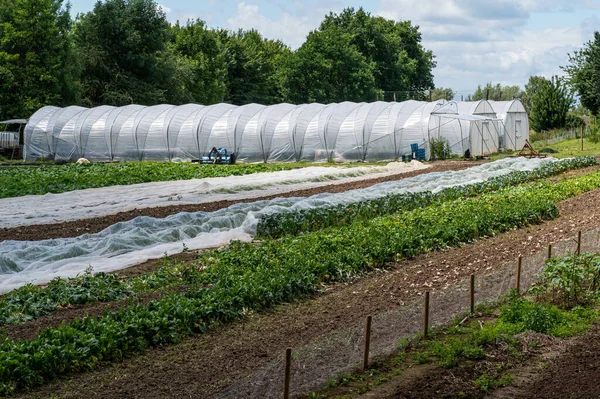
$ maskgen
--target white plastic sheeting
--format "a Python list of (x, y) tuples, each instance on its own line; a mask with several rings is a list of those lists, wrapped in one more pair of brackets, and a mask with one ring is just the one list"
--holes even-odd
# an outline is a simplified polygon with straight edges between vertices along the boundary
[(0, 293), (4, 293), (27, 283), (43, 284), (58, 276), (71, 278), (91, 266), (94, 271), (112, 271), (125, 268), (152, 258), (158, 258), (165, 254), (180, 253), (184, 248), (195, 249), (224, 245), (233, 239), (248, 241), (253, 240), (259, 215), (293, 210), (332, 206), (381, 197), (387, 194), (426, 191), (438, 192), (444, 188), (479, 182), (517, 170), (531, 170), (548, 160), (517, 158), (508, 158), (461, 171), (437, 172), (380, 184), (367, 188), (334, 194), (322, 194), (307, 198), (285, 198), (249, 203), (242, 203), (214, 212), (181, 213), (162, 219), (139, 217), (130, 221), (118, 223), (97, 234), (88, 234), (73, 238), (56, 239), (31, 242), (7, 241), (0, 242)]
[(529, 140), (529, 123), (527, 113), (521, 101), (517, 100), (511, 101), (489, 101), (497, 116), (502, 122), (500, 138), (501, 136), (502, 147), (509, 150), (521, 150), (525, 144), (525, 140)]
[(333, 184), (340, 184), (352, 181), (389, 176), (430, 167), (422, 163), (415, 161), (408, 163), (394, 162), (384, 166), (322, 167), (309, 167), (284, 171), (256, 173), (247, 175), (145, 183), (141, 184), (85, 189), (56, 194), (34, 195), (0, 199), (0, 228), (55, 223), (104, 216), (139, 209), (175, 205), (196, 204), (212, 202), (216, 199), (234, 201), (244, 199), (276, 195), (286, 192)]
[(417, 144), (426, 150), (426, 158), (430, 155), (429, 144), (431, 139), (443, 136), (449, 139), (454, 153), (462, 155), (469, 146), (473, 155), (483, 155), (497, 150), (497, 130), (484, 121), (458, 121), (454, 118), (444, 118), (444, 114), (495, 115), (488, 102), (458, 103), (441, 100), (430, 103), (416, 101), (360, 103), (344, 102), (325, 105), (316, 103), (299, 105), (283, 104), (268, 106), (253, 104), (238, 106), (223, 104), (206, 106), (191, 104), (177, 106), (161, 104), (148, 107), (133, 105), (118, 108), (105, 106), (88, 109), (80, 107), (45, 107), (34, 113), (26, 127), (24, 156), (27, 161), (42, 159), (74, 160), (83, 157), (93, 161), (178, 160), (200, 159), (213, 147), (223, 147), (236, 154), (238, 160), (248, 162), (264, 162), (348, 160), (392, 160), (411, 153), (410, 144)]

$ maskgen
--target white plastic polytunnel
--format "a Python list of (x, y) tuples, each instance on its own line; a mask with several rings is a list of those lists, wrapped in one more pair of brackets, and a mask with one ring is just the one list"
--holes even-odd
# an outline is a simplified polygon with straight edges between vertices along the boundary
[[(41, 159), (75, 160), (81, 157), (94, 161), (131, 161), (152, 160), (167, 161), (200, 159), (213, 147), (223, 147), (236, 154), (238, 160), (248, 162), (327, 161), (364, 161), (391, 160), (411, 153), (411, 144), (426, 150), (426, 159), (430, 157), (430, 140), (442, 137), (448, 138), (453, 153), (460, 155), (469, 147), (473, 155), (489, 154), (498, 150), (498, 132), (502, 130), (497, 124), (494, 111), (488, 102), (462, 103), (439, 101), (431, 103), (412, 101), (398, 103), (394, 102), (355, 103), (345, 102), (325, 105), (316, 103), (299, 105), (281, 104), (267, 106), (256, 104), (240, 106), (221, 104), (206, 106), (191, 104), (176, 106), (163, 104), (152, 106), (129, 105), (122, 107), (101, 106), (90, 109), (76, 106), (64, 108), (45, 107), (37, 111), (30, 119), (25, 131), (25, 159), (29, 161)], [(510, 123), (520, 129), (519, 121), (527, 121), (516, 112), (517, 108), (508, 107)], [(513, 141), (523, 136), (519, 134), (504, 132)]]
[(516, 100), (510, 101), (489, 101), (497, 116), (501, 121), (501, 144), (502, 148), (510, 150), (521, 150), (525, 144), (525, 140), (529, 140), (529, 123), (527, 113), (521, 101)]
[(467, 127), (469, 139), (469, 148), (472, 155), (487, 155), (498, 152), (499, 146), (499, 139), (501, 128), (495, 112), (489, 102), (485, 100), (470, 102), (457, 102), (458, 113), (462, 115), (477, 116), (482, 117), (470, 121), (469, 125), (462, 125)]

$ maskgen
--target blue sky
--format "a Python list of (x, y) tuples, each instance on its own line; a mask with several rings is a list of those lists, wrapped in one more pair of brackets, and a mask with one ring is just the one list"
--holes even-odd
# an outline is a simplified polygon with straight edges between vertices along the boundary
[[(257, 29), (266, 37), (280, 39), (293, 48), (300, 46), (309, 31), (315, 29), (328, 11), (339, 12), (346, 7), (362, 7), (373, 14), (396, 20), (409, 20), (420, 26), (424, 46), (435, 53), (438, 66), (434, 70), (436, 86), (452, 88), (459, 96), (471, 94), (479, 85), (489, 82), (523, 86), (531, 75), (550, 76), (561, 73), (560, 65), (567, 65), (568, 55), (592, 38), (594, 30), (600, 30), (600, 0), (487, 0), (376, 0), (368, 2), (329, 0), (282, 1), (278, 0), (209, 0), (194, 2), (179, 0), (159, 0), (170, 22), (199, 18), (207, 22), (210, 27)], [(72, 14), (93, 10), (94, 0), (72, 0)]]

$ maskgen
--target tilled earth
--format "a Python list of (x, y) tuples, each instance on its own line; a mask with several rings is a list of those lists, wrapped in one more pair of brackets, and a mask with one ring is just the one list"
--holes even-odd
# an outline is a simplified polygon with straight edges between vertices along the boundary
[[(161, 218), (181, 212), (211, 212), (228, 207), (237, 203), (252, 202), (259, 200), (265, 200), (284, 197), (306, 197), (327, 192), (334, 193), (368, 187), (378, 183), (398, 180), (427, 173), (466, 169), (483, 163), (482, 161), (439, 161), (432, 163), (430, 168), (378, 178), (362, 180), (349, 183), (341, 183), (290, 192), (269, 196), (232, 201), (218, 201), (201, 204), (177, 205), (152, 208), (136, 209), (132, 211), (118, 213), (113, 215), (52, 224), (33, 225), (8, 228), (0, 228), (0, 241), (9, 240), (31, 241), (56, 238), (73, 237), (88, 233), (96, 233), (116, 223), (129, 220), (139, 216), (149, 216)], [(214, 194), (217, 199), (219, 194)]]
[[(352, 282), (329, 287), (320, 295), (310, 300), (280, 306), (269, 312), (249, 315), (245, 320), (218, 328), (204, 335), (191, 337), (176, 345), (150, 350), (145, 354), (123, 362), (46, 385), (19, 397), (111, 398), (211, 397), (235, 381), (247, 376), (284, 352), (287, 347), (296, 348), (361, 322), (365, 317), (389, 310), (418, 297), (425, 290), (437, 290), (467, 279), (470, 274), (482, 274), (504, 267), (519, 256), (536, 253), (549, 244), (576, 236), (578, 230), (588, 231), (600, 226), (600, 189), (560, 203), (560, 217), (544, 224), (511, 231), (495, 237), (478, 240), (461, 248), (432, 253), (396, 264), (386, 271), (376, 272)], [(60, 312), (48, 319), (62, 319)]]
[(525, 382), (516, 387), (508, 387), (499, 392), (495, 397), (508, 397), (519, 399), (537, 398), (542, 399), (584, 399), (600, 397), (600, 388), (597, 383), (600, 375), (600, 326), (596, 326), (588, 334), (574, 339), (565, 352), (549, 361), (544, 363), (538, 368), (537, 373), (532, 374)]

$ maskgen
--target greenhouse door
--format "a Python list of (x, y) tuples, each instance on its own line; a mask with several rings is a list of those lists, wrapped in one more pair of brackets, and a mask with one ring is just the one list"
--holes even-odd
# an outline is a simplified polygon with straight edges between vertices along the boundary
[(515, 144), (515, 150), (517, 150), (523, 147), (524, 143), (521, 143), (521, 136), (522, 138), (521, 131), (521, 120), (515, 120), (515, 141), (514, 146)]

